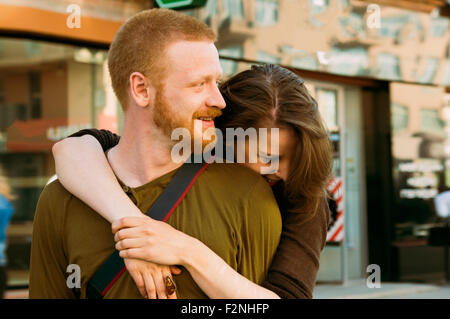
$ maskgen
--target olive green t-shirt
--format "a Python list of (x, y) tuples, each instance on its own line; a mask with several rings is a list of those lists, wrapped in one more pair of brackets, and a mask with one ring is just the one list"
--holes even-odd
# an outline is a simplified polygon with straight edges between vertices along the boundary
[[(180, 204), (167, 221), (171, 226), (202, 241), (234, 269), (250, 280), (259, 284), (264, 280), (279, 242), (281, 231), (281, 216), (272, 192), (266, 181), (258, 174), (238, 164), (229, 164), (211, 163), (201, 174)], [(30, 298), (76, 298), (78, 293), (81, 298), (86, 298), (86, 284), (96, 271), (113, 252), (115, 244), (110, 223), (69, 192), (56, 180), (44, 188), (38, 203), (33, 228), (30, 274)], [(128, 194), (142, 212), (146, 212), (162, 192), (175, 174), (175, 170), (137, 188), (129, 188)], [(131, 276), (126, 271), (106, 294), (104, 298), (142, 298)], [(182, 274), (174, 277), (177, 287), (178, 298), (207, 298), (184, 268)], [(69, 289), (66, 281), (71, 272), (66, 272), (69, 264), (77, 264), (81, 272), (81, 289), (77, 290)]]

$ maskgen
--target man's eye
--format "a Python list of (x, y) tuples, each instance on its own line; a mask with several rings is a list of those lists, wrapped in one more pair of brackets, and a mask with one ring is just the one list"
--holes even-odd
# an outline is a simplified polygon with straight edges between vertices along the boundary
[(199, 87), (203, 87), (204, 86), (206, 82), (204, 81), (199, 83), (195, 86)]

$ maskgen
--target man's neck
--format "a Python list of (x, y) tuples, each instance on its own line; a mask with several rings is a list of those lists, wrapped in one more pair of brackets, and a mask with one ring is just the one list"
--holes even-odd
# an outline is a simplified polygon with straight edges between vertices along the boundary
[(108, 160), (114, 172), (119, 179), (129, 187), (137, 187), (146, 184), (171, 171), (180, 167), (183, 163), (174, 163), (171, 158), (171, 145), (170, 140), (166, 137), (153, 125), (126, 125), (130, 123), (125, 123), (122, 135), (118, 145), (111, 149), (108, 153)]

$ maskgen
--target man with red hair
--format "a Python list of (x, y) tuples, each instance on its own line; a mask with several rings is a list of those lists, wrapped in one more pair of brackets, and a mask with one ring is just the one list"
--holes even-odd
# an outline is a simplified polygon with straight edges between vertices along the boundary
[[(171, 10), (153, 9), (139, 13), (126, 22), (117, 33), (109, 51), (108, 64), (113, 88), (125, 112), (125, 120), (120, 143), (108, 151), (107, 156), (110, 165), (126, 193), (143, 212), (149, 209), (165, 188), (181, 165), (171, 159), (171, 150), (175, 142), (170, 137), (175, 128), (185, 128), (191, 132), (191, 136), (203, 145), (208, 144), (209, 140), (203, 140), (203, 132), (212, 127), (214, 118), (220, 115), (225, 103), (216, 85), (222, 74), (214, 33), (204, 24), (189, 16)], [(226, 164), (212, 163), (204, 170), (176, 210), (166, 222), (186, 234), (200, 239), (235, 270), (254, 282), (259, 283), (264, 279), (280, 239), (281, 219), (279, 209), (269, 186), (260, 175), (238, 164)], [(62, 187), (58, 180), (45, 187), (38, 204), (34, 223), (30, 275), (30, 298), (85, 298), (87, 282), (114, 251), (114, 241), (109, 223)], [(106, 294), (104, 298), (140, 298), (141, 294), (128, 273), (124, 273)], [(175, 278), (178, 298), (201, 298), (206, 296), (195, 283), (187, 270)], [(69, 265), (78, 265), (80, 270), (80, 287), (66, 284)], [(166, 276), (171, 276), (168, 267), (162, 267), (160, 271)], [(165, 285), (158, 277), (154, 283), (159, 287)]]

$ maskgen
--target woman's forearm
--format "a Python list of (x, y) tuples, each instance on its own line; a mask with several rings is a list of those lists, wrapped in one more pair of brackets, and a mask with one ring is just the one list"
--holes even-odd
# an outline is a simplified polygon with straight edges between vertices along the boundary
[(85, 135), (80, 137), (73, 137), (67, 138), (55, 144), (52, 149), (55, 162), (56, 173), (62, 185), (69, 191), (97, 212), (103, 217), (110, 222), (128, 216), (144, 216), (123, 191), (114, 174), (109, 164), (101, 146), (97, 140), (91, 135)]
[(267, 289), (254, 283), (238, 273), (233, 269), (221, 258), (199, 240), (193, 238), (193, 242), (186, 254), (183, 258), (183, 265), (190, 273), (197, 284), (210, 298), (227, 299), (279, 299), (278, 295)]

